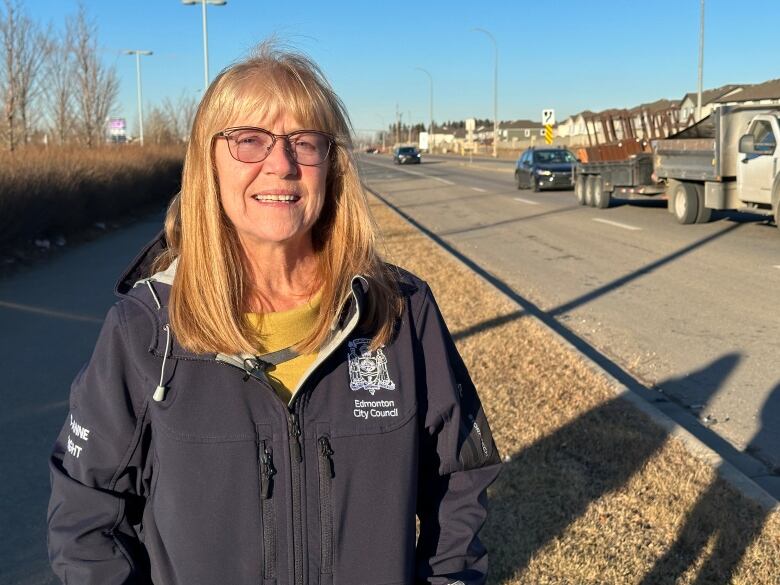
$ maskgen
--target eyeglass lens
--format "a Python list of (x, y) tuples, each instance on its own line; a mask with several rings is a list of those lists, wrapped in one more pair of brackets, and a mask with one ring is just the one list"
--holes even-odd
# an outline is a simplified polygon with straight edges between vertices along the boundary
[[(265, 159), (270, 153), (274, 143), (273, 135), (258, 129), (241, 129), (229, 134), (228, 140), (233, 156), (241, 162), (259, 162)], [(286, 137), (289, 144), (287, 149), (297, 163), (305, 165), (319, 165), (327, 158), (330, 147), (330, 141), (326, 135), (315, 132), (304, 132), (293, 132)]]

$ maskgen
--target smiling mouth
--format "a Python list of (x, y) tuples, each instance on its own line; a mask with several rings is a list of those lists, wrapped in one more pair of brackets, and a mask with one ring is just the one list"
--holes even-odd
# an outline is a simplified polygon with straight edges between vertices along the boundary
[(253, 199), (260, 202), (278, 203), (276, 202), (294, 203), (300, 200), (300, 196), (292, 194), (257, 194), (252, 196)]

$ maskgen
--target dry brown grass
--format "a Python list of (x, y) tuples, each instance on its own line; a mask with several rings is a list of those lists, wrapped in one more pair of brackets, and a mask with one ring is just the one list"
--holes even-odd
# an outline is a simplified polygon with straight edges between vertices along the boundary
[(66, 234), (80, 229), (98, 220), (104, 221), (119, 218), (122, 214), (155, 202), (165, 202), (179, 189), (183, 152), (181, 147), (143, 147), (127, 146), (89, 149), (74, 147), (26, 148), (0, 154), (0, 247), (16, 241), (41, 235)]
[(384, 232), (388, 259), (424, 277), (431, 285), (481, 395), (500, 449), (510, 460), (490, 492), (491, 516), (482, 534), (491, 554), (491, 584), (607, 584), (676, 585), (691, 584), (780, 585), (780, 514), (768, 514), (725, 484), (711, 467), (690, 455), (677, 440), (669, 438), (656, 424), (616, 396), (608, 381), (593, 371), (532, 318), (519, 315), (519, 309), (374, 198), (372, 208)]

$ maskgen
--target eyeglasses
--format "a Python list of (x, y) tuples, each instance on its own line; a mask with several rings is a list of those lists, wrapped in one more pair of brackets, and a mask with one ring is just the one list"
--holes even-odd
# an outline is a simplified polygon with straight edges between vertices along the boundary
[(296, 163), (305, 166), (315, 166), (323, 163), (328, 157), (331, 147), (336, 142), (332, 136), (323, 132), (312, 130), (300, 130), (285, 134), (274, 134), (264, 129), (255, 127), (235, 127), (216, 133), (215, 137), (225, 138), (228, 142), (228, 147), (231, 155), (235, 160), (246, 163), (254, 163), (263, 161), (269, 156), (279, 138), (284, 138), (286, 142), (285, 149)]

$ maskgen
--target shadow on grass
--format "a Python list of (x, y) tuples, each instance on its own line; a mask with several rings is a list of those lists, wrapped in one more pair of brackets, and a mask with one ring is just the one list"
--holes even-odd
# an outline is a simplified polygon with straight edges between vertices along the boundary
[[(726, 489), (722, 482), (714, 481), (689, 513), (673, 544), (644, 577), (639, 585), (673, 585), (698, 559), (712, 539), (713, 546), (698, 573), (693, 585), (708, 585), (712, 583), (730, 583), (745, 552), (760, 533), (766, 520), (767, 512), (757, 504), (740, 500), (740, 507), (734, 507), (734, 494)], [(756, 446), (765, 444), (763, 435), (777, 432), (777, 413), (780, 408), (780, 384), (772, 390), (762, 409), (762, 426), (750, 444)]]
[[(584, 514), (592, 503), (624, 486), (661, 449), (668, 439), (667, 433), (622, 399), (616, 398), (593, 409), (522, 450), (507, 463), (491, 494), (489, 520), (481, 534), (491, 554), (491, 583), (502, 583), (513, 578), (526, 567), (538, 551), (562, 535), (569, 526)], [(712, 536), (716, 536), (715, 550), (700, 571), (698, 583), (728, 583), (745, 551), (762, 529), (767, 514), (762, 508), (729, 490), (722, 481), (715, 481), (694, 506), (686, 519), (676, 542), (643, 578), (642, 585), (672, 584), (696, 562)], [(717, 375), (720, 382), (712, 386), (711, 397), (716, 393), (740, 360), (738, 354), (727, 354), (693, 374), (712, 378)], [(682, 377), (665, 381), (664, 386), (670, 389), (686, 379)], [(780, 400), (780, 390), (773, 393)]]

